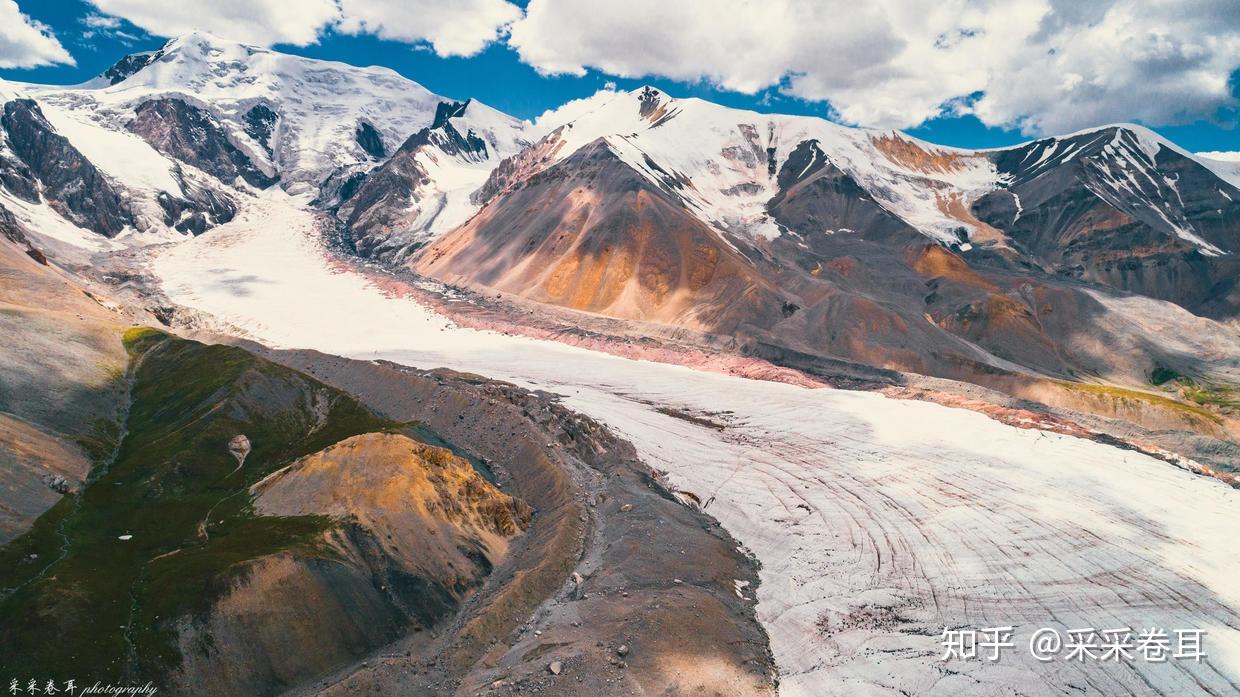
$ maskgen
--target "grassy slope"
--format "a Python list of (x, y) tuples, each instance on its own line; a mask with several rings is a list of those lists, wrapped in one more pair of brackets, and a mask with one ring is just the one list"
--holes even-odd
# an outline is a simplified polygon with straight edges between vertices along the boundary
[[(317, 517), (275, 518), (253, 516), (247, 491), (251, 484), (296, 458), (353, 435), (392, 427), (341, 392), (233, 347), (203, 345), (148, 330), (130, 330), (124, 340), (133, 362), (131, 403), (125, 435), (111, 465), (97, 469), (80, 495), (67, 498), (43, 515), (29, 532), (0, 549), (0, 663), (0, 676), (114, 681), (157, 678), (178, 661), (168, 621), (179, 615), (205, 609), (248, 560), (289, 548), (315, 555), (319, 533), (334, 522)], [(244, 432), (254, 446), (241, 470), (226, 449), (229, 438)]]

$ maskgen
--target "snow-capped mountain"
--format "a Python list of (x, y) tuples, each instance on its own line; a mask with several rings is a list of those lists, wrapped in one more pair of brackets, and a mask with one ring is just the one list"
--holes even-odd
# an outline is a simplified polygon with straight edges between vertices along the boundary
[(543, 147), (557, 153), (549, 162), (565, 157), (599, 137), (628, 164), (654, 182), (673, 189), (689, 208), (709, 223), (730, 233), (772, 239), (781, 233), (779, 222), (772, 219), (766, 204), (779, 193), (781, 171), (801, 145), (818, 154), (808, 156), (800, 172), (783, 172), (784, 181), (797, 180), (825, 158), (862, 186), (885, 208), (937, 240), (955, 242), (962, 221), (951, 215), (939, 192), (965, 193), (985, 191), (997, 186), (997, 172), (987, 159), (965, 151), (928, 144), (897, 132), (849, 128), (822, 119), (752, 112), (729, 108), (698, 99), (675, 99), (654, 88), (646, 87), (630, 92), (604, 92), (543, 116), (537, 124), (547, 132)]
[(1025, 368), (1056, 375), (1102, 374), (1140, 381), (1154, 363), (1176, 361), (1171, 355), (1117, 356), (1079, 330), (1107, 315), (1111, 341), (1136, 342), (1144, 329), (1100, 306), (1088, 283), (1172, 301), (1206, 316), (1233, 317), (1240, 308), (1240, 192), (1213, 169), (1145, 129), (1121, 124), (996, 150), (971, 151), (939, 147), (896, 132), (846, 128), (817, 118), (756, 114), (644, 88), (626, 93), (604, 92), (542, 117), (535, 126), (539, 141), (498, 166), (473, 198), (484, 206), (463, 225), (435, 239), (409, 260), (414, 269), (443, 280), (616, 318), (646, 321), (721, 336), (759, 355), (786, 360), (787, 351), (954, 377)]
[(89, 215), (77, 210), (79, 201), (59, 195), (65, 183), (45, 182), (11, 146), (23, 143), (29, 152), (48, 150), (29, 128), (0, 148), (8, 177), (0, 199), (44, 244), (81, 261), (81, 250), (100, 251), (110, 246), (93, 232), (126, 245), (173, 239), (180, 233), (198, 234), (232, 218), (246, 192), (278, 185), (291, 194), (308, 196), (318, 207), (333, 209), (362, 189), (368, 174), (414, 149), (419, 133), (431, 134), (417, 149), (417, 182), (408, 189), (427, 210), (398, 195), (384, 196), (385, 217), (434, 234), (457, 224), (475, 210), (467, 199), (485, 180), (493, 164), (523, 148), (526, 124), (471, 100), (460, 102), (436, 95), (385, 67), (364, 68), (294, 56), (193, 32), (170, 41), (157, 51), (128, 55), (96, 79), (72, 88), (5, 82), (0, 90), (5, 102), (28, 99), (31, 107), (10, 118), (13, 128), (26, 112), (42, 138), (64, 143), (88, 169), (92, 187), (114, 189), (113, 202)]
[(172, 40), (160, 50), (140, 58), (128, 57), (82, 89), (42, 95), (47, 101), (77, 109), (92, 101), (98, 120), (120, 127), (142, 103), (170, 96), (209, 112), (227, 131), (232, 142), (269, 176), (278, 176), (290, 192), (317, 191), (317, 184), (338, 170), (383, 160), (410, 134), (428, 124), (443, 99), (386, 67), (361, 68), (340, 63), (303, 58), (223, 39), (202, 33), (191, 33)]
[(91, 83), (69, 88), (6, 83), (0, 160), (0, 202), (26, 230), (33, 247), (82, 264), (92, 253), (203, 232), (233, 219), (263, 189), (280, 187), (307, 207), (333, 217), (344, 239), (358, 253), (445, 280), (626, 320), (646, 320), (728, 337), (755, 351), (793, 351), (950, 376), (1015, 365), (1056, 374), (1111, 371), (1115, 361), (1103, 351), (1079, 346), (1072, 319), (1098, 310), (1077, 281), (1172, 301), (1200, 314), (1231, 318), (1240, 308), (1236, 250), (1240, 248), (1240, 191), (1227, 179), (1225, 165), (1196, 158), (1141, 127), (1116, 125), (996, 150), (973, 151), (936, 146), (898, 132), (848, 128), (818, 118), (754, 113), (643, 88), (629, 92), (603, 91), (526, 123), (471, 100), (441, 98), (389, 70), (312, 60), (191, 33), (153, 52), (128, 56)]
[(433, 122), (413, 133), (382, 166), (369, 173), (356, 173), (338, 189), (334, 203), (347, 237), (358, 252), (369, 256), (398, 257), (464, 222), (479, 208), (474, 194), (485, 183), (494, 167), (506, 158), (516, 155), (529, 145), (526, 136), (527, 125), (474, 100), (459, 102), (439, 102)]
[(649, 86), (630, 92), (603, 92), (543, 116), (535, 128), (542, 135), (537, 144), (498, 168), (475, 199), (491, 202), (533, 176), (599, 143), (630, 169), (717, 232), (727, 247), (764, 249), (783, 234), (805, 242), (810, 235), (853, 234), (877, 241), (913, 231), (971, 258), (1010, 267), (1045, 269), (1179, 302), (1190, 309), (1225, 315), (1240, 307), (1226, 291), (1207, 308), (1203, 303), (1231, 275), (1240, 245), (1240, 191), (1218, 172), (1221, 167), (1194, 157), (1143, 127), (1121, 124), (996, 150), (970, 151), (933, 145), (898, 132), (848, 128), (818, 118), (763, 114), (731, 109), (697, 99), (675, 99)]

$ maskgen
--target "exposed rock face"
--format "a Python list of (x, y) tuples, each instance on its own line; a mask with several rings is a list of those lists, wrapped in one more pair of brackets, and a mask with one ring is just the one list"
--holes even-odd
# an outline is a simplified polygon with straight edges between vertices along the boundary
[(273, 146), (271, 141), (279, 118), (277, 113), (265, 104), (256, 104), (244, 114), (245, 132), (265, 149), (269, 156), (273, 155)]
[(778, 193), (767, 205), (776, 221), (788, 228), (803, 234), (824, 233), (863, 233), (868, 239), (889, 240), (896, 235), (902, 240), (910, 240), (919, 236), (916, 230), (878, 204), (869, 193), (850, 176), (833, 164), (816, 141), (802, 141), (780, 167), (777, 178)]
[[(341, 202), (337, 215), (343, 220), (347, 236), (357, 252), (366, 256), (385, 256), (406, 251), (410, 243), (409, 236), (431, 226), (446, 203), (442, 191), (427, 188), (433, 180), (419, 159), (420, 153), (431, 152), (433, 158), (451, 158), (468, 163), (483, 163), (490, 157), (486, 141), (471, 130), (462, 135), (451, 120), (463, 116), (470, 104), (466, 102), (440, 102), (433, 123), (410, 136), (388, 161), (368, 175), (354, 175), (340, 184), (335, 198)], [(375, 140), (380, 135), (364, 122), (358, 129), (358, 143), (375, 157), (382, 157), (382, 142)], [(368, 142), (378, 148), (378, 155), (367, 146)]]
[(409, 148), (415, 148), (421, 145), (434, 144), (445, 153), (479, 161), (487, 159), (486, 142), (471, 131), (463, 135), (454, 126), (451, 119), (464, 116), (471, 102), (467, 100), (463, 102), (442, 102), (437, 106), (434, 120), (430, 128), (415, 133), (406, 144)]
[(236, 204), (227, 196), (208, 187), (190, 184), (178, 167), (176, 174), (182, 190), (182, 196), (175, 196), (166, 192), (160, 192), (156, 199), (164, 213), (164, 223), (179, 231), (198, 235), (213, 227), (230, 221), (235, 217), (237, 210)]
[(162, 49), (154, 52), (144, 52), (131, 54), (122, 58), (106, 70), (102, 75), (112, 85), (118, 84), (150, 64), (160, 59), (164, 53)]
[(537, 300), (629, 319), (651, 319), (729, 332), (748, 318), (765, 313), (779, 318), (781, 303), (776, 291), (736, 250), (664, 192), (621, 161), (606, 142), (599, 140), (568, 158), (532, 176), (492, 202), (466, 224), (421, 251), (412, 263), (420, 271), (448, 280), (463, 280)]
[[(9, 146), (35, 179), (41, 182), (43, 195), (55, 210), (74, 223), (108, 237), (114, 237), (134, 221), (134, 216), (123, 200), (117, 187), (110, 181), (65, 138), (57, 133), (44, 117), (37, 103), (27, 98), (5, 103), (3, 116), (0, 120), (7, 134)], [(23, 197), (30, 200), (29, 179), (19, 167), (0, 166), (4, 174), (0, 178), (11, 191), (24, 193)]]
[(170, 195), (161, 191), (157, 200), (164, 212), (164, 223), (179, 231), (198, 235), (215, 226), (229, 221), (235, 216), (236, 208), (232, 201), (212, 191), (204, 189), (199, 200), (195, 201)]
[[(7, 146), (4, 150), (0, 151), (0, 182), (6, 190), (18, 198), (31, 203), (38, 203), (40, 199), (39, 184), (30, 168), (13, 154)], [(4, 139), (7, 145), (8, 138), (6, 133)]]
[(46, 256), (32, 245), (13, 213), (3, 206), (0, 206), (0, 235), (17, 245), (25, 248), (26, 254), (37, 262), (46, 266), (48, 262)]
[(136, 108), (136, 117), (128, 123), (128, 128), (165, 155), (194, 166), (218, 178), (226, 184), (232, 184), (239, 178), (258, 188), (265, 188), (275, 183), (276, 179), (265, 174), (238, 148), (230, 141), (224, 127), (209, 113), (178, 99), (166, 98), (144, 102)]
[(430, 628), (449, 615), (503, 556), (510, 539), (530, 524), (529, 507), (497, 490), (458, 456), (402, 435), (374, 433), (351, 437), (274, 473), (254, 486), (256, 510), (270, 516), (328, 516), (348, 523), (325, 533), (324, 544), (334, 550), (331, 559), (280, 553), (253, 562), (201, 622), (181, 622), (180, 643), (185, 660), (178, 681), (185, 686), (209, 687), (210, 693), (244, 695), (277, 692), (351, 660), (410, 631)]
[(0, 205), (0, 234), (13, 243), (21, 245), (28, 245), (28, 240), (20, 225), (11, 211)]
[(1217, 316), (1233, 316), (1240, 308), (1240, 291), (1236, 287), (1240, 263), (1234, 255), (1240, 250), (1240, 190), (1220, 180), (1202, 165), (1125, 127), (1113, 127), (1071, 137), (1043, 140), (992, 154), (996, 167), (1009, 184), (977, 200), (972, 207), (979, 219), (1007, 234), (1017, 247), (1051, 269), (1071, 276), (1174, 302), (1194, 312)]
[(416, 158), (416, 151), (402, 146), (387, 162), (368, 176), (347, 181), (342, 185), (339, 197), (345, 201), (338, 213), (344, 220), (348, 237), (357, 252), (366, 256), (377, 255), (388, 242), (391, 231), (410, 217), (410, 209), (419, 209), (425, 200), (418, 188), (430, 182), (426, 172)]
[(385, 157), (387, 153), (381, 134), (370, 124), (366, 122), (360, 122), (355, 133), (355, 139), (358, 144), (367, 154), (376, 159), (381, 159)]

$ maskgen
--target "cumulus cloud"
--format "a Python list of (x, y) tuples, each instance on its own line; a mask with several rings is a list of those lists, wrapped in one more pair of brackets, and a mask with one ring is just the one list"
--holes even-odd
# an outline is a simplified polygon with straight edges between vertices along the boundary
[(432, 0), (214, 0), (208, 3), (179, 3), (166, 0), (88, 0), (107, 16), (121, 17), (153, 35), (173, 37), (196, 29), (243, 42), (261, 45), (283, 44), (304, 45), (316, 43), (323, 31), (330, 29), (349, 34), (373, 34), (385, 39), (428, 44), (441, 56), (466, 56), (475, 54), (504, 34), (508, 24), (520, 17), (520, 9), (505, 0), (455, 0), (448, 2)]
[(121, 22), (118, 18), (96, 13), (91, 13), (81, 19), (82, 24), (92, 29), (104, 29), (106, 30), (119, 28)]
[(1206, 151), (1195, 153), (1199, 156), (1209, 159), (1240, 163), (1240, 151)]
[(90, 0), (103, 14), (122, 18), (153, 35), (171, 37), (197, 30), (252, 44), (269, 45), (276, 43), (303, 45), (314, 43), (323, 27), (338, 17), (339, 9), (334, 0), (213, 0), (209, 2), (170, 2), (166, 0)]
[(428, 42), (439, 56), (469, 56), (477, 53), (490, 43), (498, 39), (510, 24), (521, 16), (521, 10), (505, 0), (456, 0), (452, 2), (429, 1), (411, 2), (404, 0), (341, 0), (342, 15), (336, 29), (348, 33), (362, 33), (375, 34), (381, 38), (409, 42)]
[(509, 42), (523, 60), (544, 73), (583, 75), (588, 67), (621, 77), (661, 76), (684, 81), (705, 80), (724, 88), (751, 94), (773, 87), (790, 96), (813, 101), (829, 101), (837, 119), (877, 127), (911, 127), (941, 114), (972, 114), (988, 125), (1015, 126), (1031, 134), (1066, 131), (1105, 122), (1138, 120), (1155, 126), (1218, 118), (1238, 105), (1229, 78), (1240, 66), (1240, 3), (1230, 0), (943, 0), (932, 4), (915, 0), (766, 0), (686, 0), (672, 4), (661, 0), (531, 0), (524, 18), (513, 24)]
[(54, 35), (48, 26), (22, 13), (15, 0), (0, 0), (0, 68), (27, 68), (46, 65), (59, 64), (75, 65), (75, 61)]

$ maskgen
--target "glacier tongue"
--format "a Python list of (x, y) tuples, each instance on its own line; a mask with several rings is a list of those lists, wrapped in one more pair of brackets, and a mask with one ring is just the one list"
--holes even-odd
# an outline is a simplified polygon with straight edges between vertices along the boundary
[[(756, 611), (770, 633), (784, 695), (1063, 695), (1077, 690), (1099, 695), (1232, 693), (1240, 677), (1240, 590), (1233, 577), (1240, 553), (1232, 538), (1240, 491), (1134, 452), (1056, 434), (1013, 428), (973, 412), (875, 395), (761, 382), (610, 356), (568, 346), (463, 328), (341, 266), (322, 249), (314, 216), (278, 191), (268, 191), (231, 224), (162, 252), (152, 265), (172, 301), (206, 312), (270, 344), (422, 366), (447, 366), (565, 395), (566, 404), (606, 423), (632, 441), (647, 462), (666, 471), (673, 486), (693, 493), (762, 564)], [(1027, 648), (1031, 633), (1042, 627), (1205, 629), (1208, 657), (1202, 661), (1034, 661)], [(1017, 645), (999, 661), (939, 661), (943, 628), (978, 628), (1013, 626)], [(722, 431), (666, 414), (666, 407), (724, 420)]]

